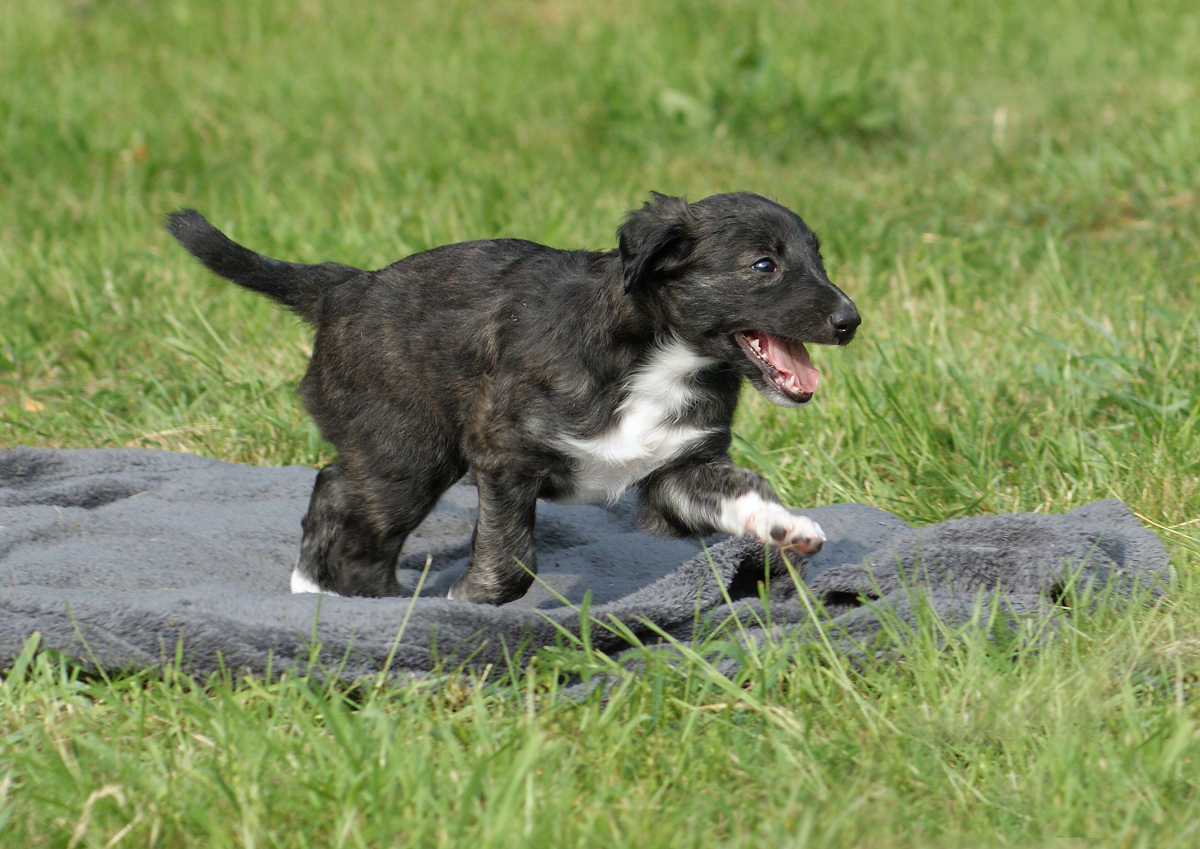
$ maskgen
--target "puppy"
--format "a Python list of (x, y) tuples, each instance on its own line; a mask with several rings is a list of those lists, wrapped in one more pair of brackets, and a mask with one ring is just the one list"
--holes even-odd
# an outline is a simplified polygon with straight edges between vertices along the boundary
[(618, 249), (601, 252), (559, 250), (515, 238), (475, 241), (433, 248), (374, 272), (334, 263), (302, 265), (267, 258), (233, 242), (193, 210), (170, 214), (167, 227), (178, 241), (215, 274), (280, 301), (316, 327), (312, 359), (298, 393), (340, 459), (320, 470), (304, 521), (300, 557), (292, 578), (292, 591), (371, 596), (397, 595), (396, 564), (403, 543), (450, 485), (473, 469), (480, 499), (469, 568), (451, 587), (450, 598), (499, 604), (522, 597), (536, 572), (533, 532), (538, 497), (564, 502), (613, 502), (629, 485), (638, 488), (640, 526), (662, 535), (746, 534), (805, 556), (819, 551), (825, 537), (816, 523), (787, 511), (763, 478), (729, 460), (730, 427), (743, 377), (772, 402), (789, 408), (809, 401), (820, 379), (806, 344), (846, 345), (861, 322), (855, 304), (826, 277), (815, 235), (794, 212), (755, 194), (715, 195), (697, 202), (656, 194), (618, 227)]

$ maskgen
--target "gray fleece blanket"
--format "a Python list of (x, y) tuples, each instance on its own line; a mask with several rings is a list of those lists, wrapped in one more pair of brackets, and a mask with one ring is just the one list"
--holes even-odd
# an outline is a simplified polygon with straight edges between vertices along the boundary
[(0, 452), (0, 671), (10, 667), (30, 637), (86, 666), (110, 671), (151, 668), (178, 657), (192, 675), (223, 669), (259, 673), (317, 666), (347, 679), (379, 672), (423, 674), (435, 669), (521, 664), (541, 648), (570, 641), (582, 628), (580, 605), (588, 594), (591, 645), (616, 657), (634, 641), (691, 640), (703, 628), (735, 616), (759, 628), (769, 606), (772, 630), (811, 640), (814, 615), (848, 646), (868, 644), (880, 630), (881, 618), (908, 623), (916, 606), (929, 606), (951, 622), (967, 622), (980, 604), (999, 603), (1005, 614), (1054, 616), (1072, 588), (1108, 587), (1123, 595), (1168, 582), (1167, 555), (1160, 541), (1117, 500), (1099, 501), (1059, 515), (1017, 514), (955, 520), (915, 529), (890, 513), (860, 504), (842, 504), (801, 511), (821, 523), (829, 541), (805, 567), (799, 592), (786, 565), (751, 538), (664, 541), (635, 530), (630, 497), (611, 507), (539, 504), (536, 544), (542, 571), (526, 598), (498, 608), (445, 599), (447, 588), (467, 562), (475, 505), (473, 486), (458, 483), (406, 543), (397, 570), (407, 597), (372, 599), (289, 594), (289, 581), (315, 471), (305, 467), (247, 467), (185, 454), (133, 449), (67, 450), (21, 448)]

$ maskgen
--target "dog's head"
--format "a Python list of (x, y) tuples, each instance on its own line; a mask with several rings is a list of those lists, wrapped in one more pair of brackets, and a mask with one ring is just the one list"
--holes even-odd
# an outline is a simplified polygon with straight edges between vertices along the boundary
[(805, 344), (846, 345), (853, 337), (861, 321), (853, 301), (827, 279), (816, 236), (795, 213), (763, 197), (746, 193), (716, 195), (694, 203), (655, 193), (642, 209), (631, 212), (618, 231), (624, 286), (630, 297), (649, 300), (662, 311), (667, 329), (699, 353), (728, 362), (770, 400), (784, 407), (807, 403), (817, 386), (820, 376), (811, 362)]

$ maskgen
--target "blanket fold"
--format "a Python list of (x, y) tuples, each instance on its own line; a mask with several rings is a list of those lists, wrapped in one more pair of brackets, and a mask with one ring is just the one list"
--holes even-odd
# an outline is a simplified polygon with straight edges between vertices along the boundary
[[(589, 597), (593, 646), (615, 654), (629, 645), (602, 624), (617, 621), (643, 639), (692, 639), (696, 626), (769, 603), (771, 618), (779, 627), (811, 620), (785, 563), (751, 538), (661, 541), (634, 529), (632, 496), (611, 507), (538, 504), (539, 579), (525, 598), (500, 608), (446, 600), (446, 589), (466, 564), (475, 506), (474, 489), (463, 482), (453, 487), (406, 543), (397, 568), (402, 588), (410, 596), (420, 583), (421, 596), (371, 599), (289, 594), (289, 579), (315, 471), (301, 467), (245, 467), (186, 454), (134, 449), (67, 450), (21, 448), (0, 452), (0, 670), (8, 668), (31, 636), (87, 666), (110, 670), (150, 668), (179, 656), (191, 675), (223, 668), (260, 674), (319, 663), (349, 679), (381, 671), (422, 674), (441, 666), (505, 664), (581, 631), (579, 605)], [(1020, 514), (958, 519), (916, 529), (888, 512), (860, 504), (841, 504), (800, 511), (822, 524), (829, 542), (803, 569), (803, 583), (829, 624), (853, 640), (867, 640), (878, 630), (881, 609), (907, 618), (918, 600), (953, 622), (966, 621), (979, 601), (998, 598), (1012, 614), (1054, 615), (1074, 587), (1107, 586), (1127, 595), (1142, 587), (1166, 587), (1169, 575), (1165, 547), (1122, 503), (1111, 498), (1056, 515)]]

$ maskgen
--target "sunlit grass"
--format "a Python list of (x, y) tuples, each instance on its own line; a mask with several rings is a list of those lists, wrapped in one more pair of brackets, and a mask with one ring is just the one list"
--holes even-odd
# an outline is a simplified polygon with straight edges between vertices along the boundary
[(1166, 541), (1180, 583), (1157, 603), (1074, 611), (1055, 639), (1022, 640), (984, 629), (948, 635), (933, 621), (878, 662), (859, 663), (815, 640), (711, 644), (743, 661), (734, 681), (716, 674), (711, 656), (649, 653), (640, 672), (618, 672), (607, 696), (565, 698), (563, 686), (612, 666), (574, 645), (491, 682), (455, 677), (344, 688), (309, 678), (193, 681), (168, 668), (90, 680), (36, 651), (0, 689), (0, 843), (6, 845), (584, 845), (1050, 845), (1058, 837), (1090, 838), (1114, 846), (1193, 846), (1200, 765), (1198, 562), (1200, 547), (1200, 214), (1200, 14), (1187, 2), (1050, 4), (632, 2), (451, 2), (0, 3), (0, 445), (156, 447), (257, 464), (324, 463), (332, 457), (293, 395), (311, 339), (296, 318), (203, 272), (159, 227), (166, 211), (192, 205), (250, 246), (287, 259), (381, 266), (419, 248), (467, 238), (518, 236), (564, 247), (610, 247), (621, 215), (653, 190), (699, 197), (722, 190), (758, 190), (796, 209), (820, 234), (830, 275), (858, 302), (865, 324), (849, 349), (813, 351), (823, 383), (811, 406), (783, 411), (748, 393), (737, 421), (736, 458), (764, 470), (790, 505), (864, 501), (919, 523), (1000, 511), (1060, 511), (1102, 497), (1121, 497)]

